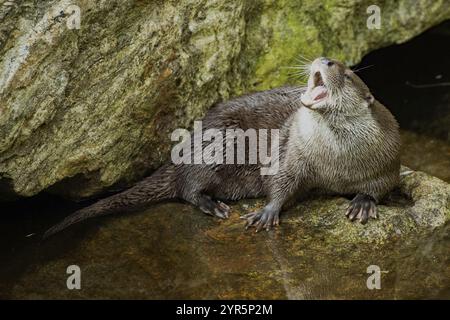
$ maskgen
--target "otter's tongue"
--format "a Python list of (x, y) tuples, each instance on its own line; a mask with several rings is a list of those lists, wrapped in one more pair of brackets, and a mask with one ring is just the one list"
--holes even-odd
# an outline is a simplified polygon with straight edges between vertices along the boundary
[(306, 106), (311, 106), (315, 104), (318, 101), (326, 97), (327, 93), (327, 89), (322, 85), (320, 85), (315, 87), (310, 91), (304, 93), (301, 98), (302, 103)]
[(315, 101), (325, 98), (327, 94), (327, 91), (325, 87), (321, 85), (319, 86), (315, 86), (317, 87), (313, 88), (310, 94), (312, 99)]

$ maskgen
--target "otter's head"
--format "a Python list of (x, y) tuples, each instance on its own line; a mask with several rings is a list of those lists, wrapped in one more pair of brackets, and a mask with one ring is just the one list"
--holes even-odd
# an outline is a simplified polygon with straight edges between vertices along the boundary
[(307, 89), (301, 98), (302, 103), (307, 107), (314, 110), (356, 113), (361, 110), (368, 107), (374, 102), (374, 98), (365, 84), (353, 71), (341, 63), (337, 61), (322, 57), (316, 59), (311, 63)]

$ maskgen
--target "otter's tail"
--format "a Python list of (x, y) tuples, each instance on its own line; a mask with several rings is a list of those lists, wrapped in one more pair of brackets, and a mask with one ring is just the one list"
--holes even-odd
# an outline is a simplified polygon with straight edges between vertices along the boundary
[(93, 217), (117, 213), (123, 211), (128, 211), (137, 209), (151, 203), (174, 198), (176, 196), (175, 181), (174, 166), (168, 165), (162, 167), (150, 176), (138, 183), (133, 187), (125, 191), (98, 201), (90, 206), (79, 210), (67, 217), (62, 221), (46, 231), (43, 237), (46, 238), (74, 224)]

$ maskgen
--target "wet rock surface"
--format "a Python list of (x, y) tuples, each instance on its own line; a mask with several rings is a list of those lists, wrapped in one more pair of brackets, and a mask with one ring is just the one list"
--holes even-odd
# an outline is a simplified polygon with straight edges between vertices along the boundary
[[(449, 298), (450, 260), (450, 230), (447, 222), (450, 218), (450, 185), (421, 172), (412, 172), (405, 169), (400, 189), (392, 193), (379, 208), (380, 218), (365, 225), (348, 221), (343, 215), (350, 200), (339, 197), (312, 197), (300, 202), (282, 216), (282, 224), (274, 231), (256, 233), (244, 230), (240, 215), (263, 205), (263, 200), (249, 200), (233, 204), (231, 217), (224, 221), (208, 217), (189, 205), (177, 203), (160, 204), (140, 213), (99, 219), (75, 227), (44, 242), (33, 240), (22, 253), (9, 260), (10, 274), (2, 270), (0, 296), (4, 298), (113, 298), (249, 299), (385, 298)], [(68, 290), (66, 268), (74, 263), (82, 269), (82, 290)], [(366, 284), (369, 265), (377, 265), (383, 270), (380, 290), (368, 290)]]

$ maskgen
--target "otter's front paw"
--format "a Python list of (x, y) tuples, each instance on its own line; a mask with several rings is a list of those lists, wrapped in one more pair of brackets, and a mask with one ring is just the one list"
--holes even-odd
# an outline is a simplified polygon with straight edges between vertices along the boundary
[(269, 231), (271, 227), (279, 225), (279, 211), (266, 206), (262, 210), (246, 214), (240, 217), (243, 219), (247, 220), (245, 228), (247, 229), (251, 227), (255, 227), (257, 232), (263, 229), (266, 229), (266, 231)]
[(378, 218), (377, 210), (376, 206), (375, 201), (371, 196), (363, 194), (358, 194), (351, 202), (346, 212), (346, 216), (352, 221), (358, 219), (363, 225), (367, 222), (369, 218)]

